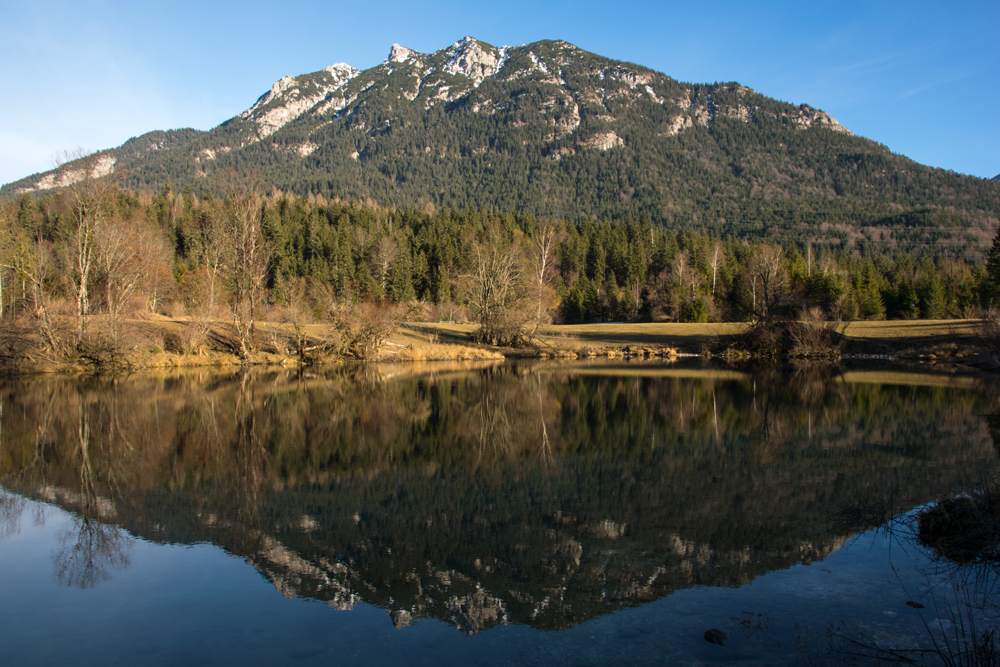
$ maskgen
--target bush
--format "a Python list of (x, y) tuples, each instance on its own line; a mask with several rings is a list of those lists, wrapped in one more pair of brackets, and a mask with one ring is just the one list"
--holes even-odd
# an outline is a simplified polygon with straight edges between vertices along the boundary
[(818, 357), (839, 357), (841, 346), (841, 336), (836, 330), (836, 323), (826, 321), (822, 310), (816, 306), (800, 313), (798, 320), (789, 323), (788, 329), (791, 345), (789, 352), (792, 356), (813, 358)]
[(324, 352), (342, 356), (352, 356), (361, 360), (372, 360), (377, 358), (387, 339), (397, 331), (401, 323), (408, 316), (409, 310), (403, 305), (383, 306), (372, 304), (361, 304), (352, 308), (339, 308), (332, 311), (325, 339), (320, 346), (299, 347), (304, 361), (312, 361), (310, 357), (305, 354), (321, 347)]
[(985, 350), (985, 355), (988, 359), (988, 365), (995, 369), (1000, 367), (1000, 312), (991, 309), (984, 314), (979, 326), (979, 333), (982, 339)]
[(8, 321), (0, 324), (0, 375), (17, 373), (23, 364), (29, 357), (29, 347), (28, 328)]
[(704, 323), (708, 321), (708, 307), (704, 300), (700, 299), (695, 299), (684, 305), (681, 318), (684, 323)]
[(1000, 491), (994, 483), (989, 483), (974, 491), (944, 499), (918, 514), (918, 533), (921, 543), (932, 548), (940, 555), (950, 560), (962, 563), (975, 561), (1000, 562)]
[(127, 348), (121, 338), (110, 336), (104, 333), (94, 333), (86, 335), (78, 342), (76, 350), (81, 361), (90, 366), (92, 371), (96, 373), (116, 373), (129, 370), (132, 366), (127, 354)]
[(749, 327), (739, 342), (738, 347), (754, 355), (765, 356), (773, 356), (783, 352), (792, 356), (808, 358), (824, 358), (839, 357), (842, 345), (842, 337), (836, 330), (836, 323), (826, 321), (820, 308), (800, 311), (795, 318), (782, 314), (759, 320)]

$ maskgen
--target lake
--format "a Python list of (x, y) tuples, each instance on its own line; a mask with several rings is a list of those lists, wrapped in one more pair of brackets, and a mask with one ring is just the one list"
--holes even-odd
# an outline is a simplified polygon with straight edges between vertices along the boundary
[(0, 383), (0, 653), (7, 664), (472, 665), (825, 664), (911, 650), (960, 652), (973, 634), (997, 628), (993, 568), (981, 562), (954, 563), (917, 540), (914, 518), (922, 507), (997, 474), (997, 390), (956, 374), (910, 374), (885, 366), (785, 365), (736, 370), (699, 361), (674, 364), (614, 362), (520, 362), (337, 367), (326, 369), (140, 375), (117, 379), (47, 376)]

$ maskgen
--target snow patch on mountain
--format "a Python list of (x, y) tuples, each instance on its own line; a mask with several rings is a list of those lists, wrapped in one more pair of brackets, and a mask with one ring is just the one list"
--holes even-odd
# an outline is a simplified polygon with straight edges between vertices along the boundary
[(655, 101), (661, 105), (664, 105), (666, 102), (666, 100), (656, 94), (654, 90), (649, 84), (645, 85), (645, 90)]
[(546, 63), (539, 58), (538, 55), (533, 52), (529, 52), (529, 57), (533, 64), (533, 70), (540, 72), (545, 75), (545, 78), (541, 80), (546, 83), (551, 83), (557, 85), (565, 85), (565, 81), (562, 77), (560, 72), (558, 77), (550, 70)]

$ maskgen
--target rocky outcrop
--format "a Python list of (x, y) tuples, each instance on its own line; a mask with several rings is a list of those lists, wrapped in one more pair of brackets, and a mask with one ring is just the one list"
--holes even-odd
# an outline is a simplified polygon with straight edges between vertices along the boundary
[(22, 193), (71, 186), (87, 178), (99, 178), (112, 173), (117, 160), (110, 155), (105, 154), (96, 157), (86, 158), (82, 161), (77, 161), (58, 170), (52, 171), (45, 175), (32, 185), (18, 189), (17, 193)]
[(37, 488), (35, 492), (37, 497), (52, 503), (56, 503), (65, 508), (80, 511), (86, 513), (91, 513), (101, 520), (110, 521), (116, 519), (118, 515), (117, 509), (111, 498), (100, 495), (86, 495), (65, 487), (49, 485), (44, 485)]
[(606, 151), (624, 144), (623, 139), (613, 132), (598, 133), (581, 144), (585, 147)]
[(678, 134), (684, 129), (692, 127), (693, 124), (692, 117), (687, 115), (681, 114), (672, 118), (663, 134), (670, 136), (674, 136)]
[(242, 118), (253, 120), (256, 124), (258, 133), (262, 140), (318, 104), (359, 74), (359, 70), (340, 62), (313, 74), (300, 77), (285, 76), (274, 83), (270, 91), (261, 96), (251, 108), (241, 114)]
[(507, 622), (507, 616), (503, 602), (499, 599), (487, 593), (478, 585), (472, 593), (461, 597), (454, 597), (447, 602), (447, 608), (451, 613), (456, 627), (465, 633), (471, 635), (499, 624)]
[(448, 51), (450, 57), (443, 69), (452, 74), (463, 74), (473, 81), (473, 86), (478, 86), (484, 79), (495, 75), (502, 66), (506, 56), (506, 48), (499, 49), (483, 44), (471, 37), (467, 36), (452, 46)]
[(831, 130), (844, 133), (851, 134), (849, 130), (841, 125), (831, 116), (827, 113), (813, 108), (807, 105), (801, 105), (796, 112), (788, 114), (789, 119), (798, 127), (804, 129), (815, 126), (818, 127), (824, 127)]
[(417, 52), (394, 43), (391, 48), (388, 58), (386, 62), (405, 62), (418, 55), (422, 55)]

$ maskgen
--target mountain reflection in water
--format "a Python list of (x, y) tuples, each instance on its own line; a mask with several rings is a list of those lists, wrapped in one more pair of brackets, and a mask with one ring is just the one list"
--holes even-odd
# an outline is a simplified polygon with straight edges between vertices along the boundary
[(115, 380), (49, 378), (20, 381), (0, 386), (0, 480), (7, 491), (0, 499), (0, 539), (16, 530), (26, 497), (57, 504), (78, 518), (53, 561), (59, 580), (69, 586), (93, 587), (129, 565), (130, 535), (161, 544), (211, 542), (249, 561), (285, 595), (317, 599), (346, 610), (361, 601), (387, 609), (397, 627), (435, 617), (471, 634), (505, 622), (558, 630), (692, 586), (739, 586), (773, 570), (824, 559), (855, 533), (832, 519), (840, 507), (864, 505), (890, 488), (906, 509), (926, 502), (960, 485), (984, 461), (995, 469), (996, 455), (980, 396), (968, 388), (851, 382), (835, 372), (776, 369), (748, 374), (634, 365), (564, 365), (535, 363), (459, 367), (408, 373), (371, 366), (321, 371), (143, 377)]

